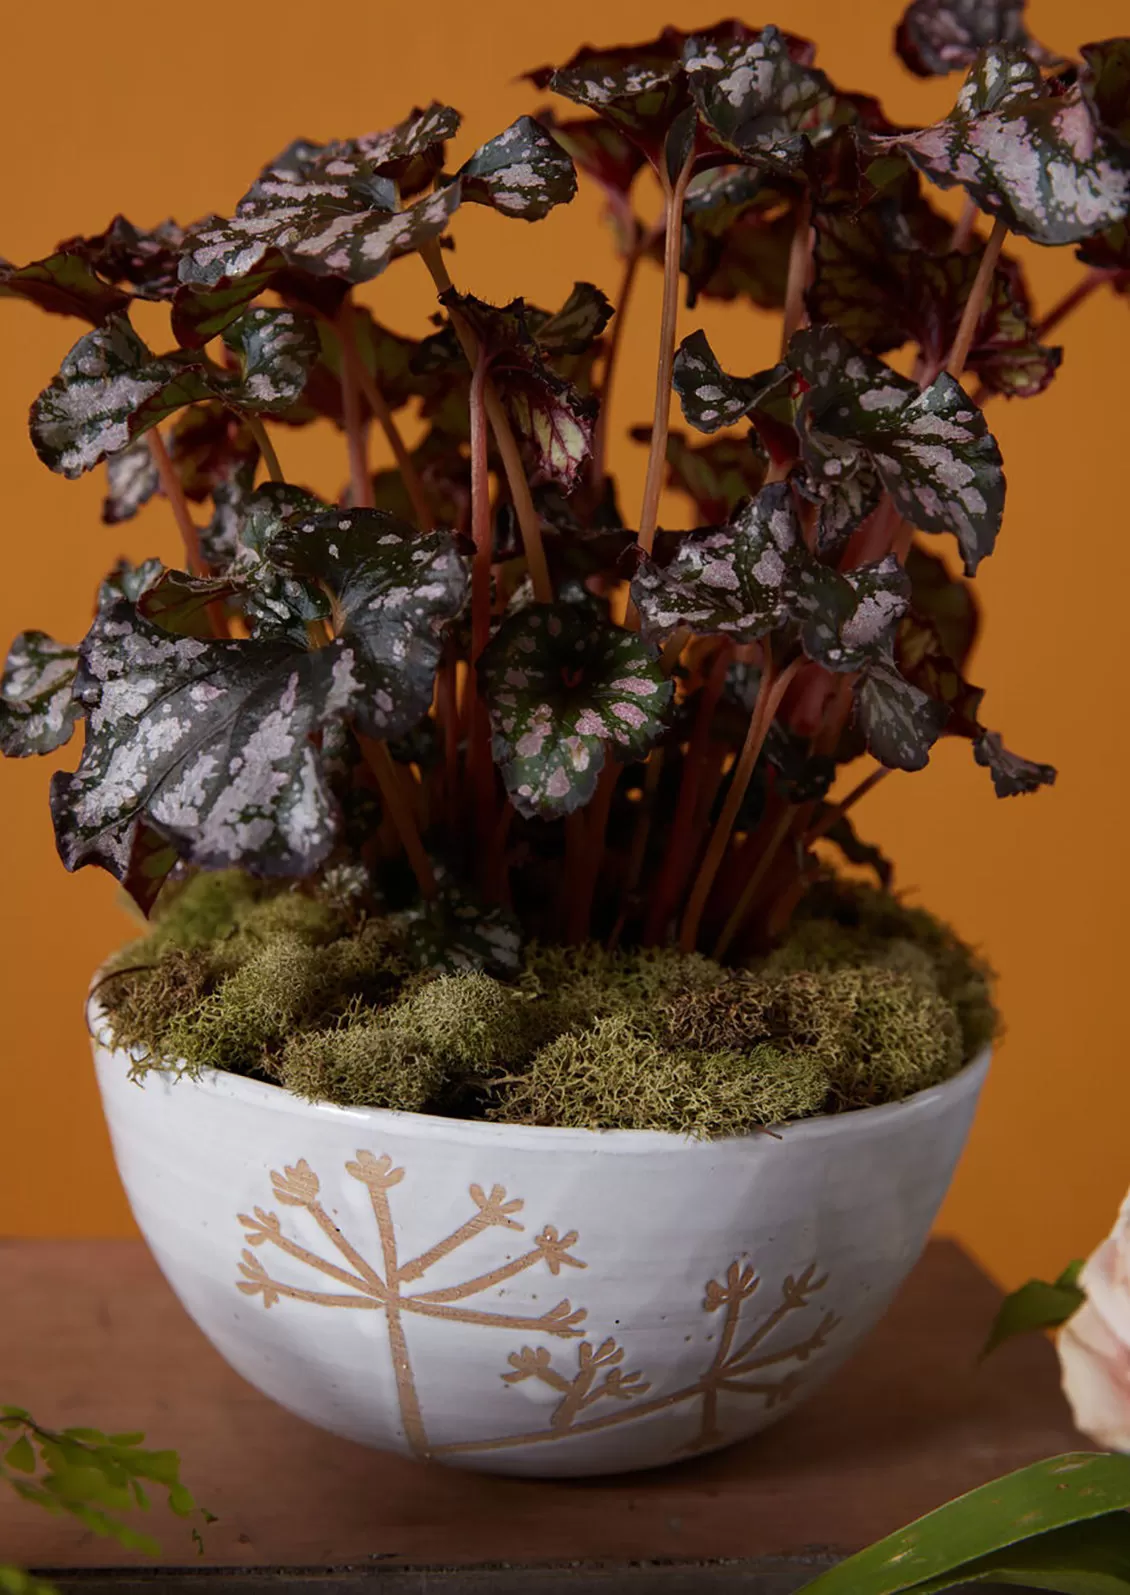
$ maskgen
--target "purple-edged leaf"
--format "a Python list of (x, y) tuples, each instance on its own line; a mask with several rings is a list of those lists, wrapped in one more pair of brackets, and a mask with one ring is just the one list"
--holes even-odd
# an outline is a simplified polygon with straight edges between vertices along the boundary
[[(877, 354), (914, 341), (928, 370), (941, 368), (953, 344), (980, 264), (978, 252), (948, 251), (948, 242), (935, 252), (916, 239), (906, 246), (906, 214), (879, 201), (860, 210), (817, 214), (813, 280), (806, 297), (812, 323), (834, 323), (852, 342)], [(1027, 294), (1019, 266), (1007, 261), (997, 269), (965, 363), (994, 392), (1023, 397), (1043, 392), (1061, 363), (1062, 350), (1042, 345), (1035, 335)]]
[[(666, 455), (668, 486), (686, 494), (695, 505), (704, 524), (718, 525), (727, 521), (741, 500), (755, 495), (764, 483), (768, 460), (753, 429), (743, 438), (728, 436), (697, 446), (690, 443), (684, 433), (669, 430)], [(650, 427), (632, 428), (632, 440), (647, 444), (651, 439)]]
[(21, 298), (50, 313), (79, 317), (96, 325), (129, 306), (129, 296), (97, 276), (85, 260), (74, 254), (58, 252), (19, 268), (0, 259), (0, 296)]
[(674, 688), (659, 667), (654, 652), (638, 636), (598, 620), (586, 605), (532, 605), (507, 620), (480, 657), (479, 673), (491, 720), (494, 757), (515, 807), (522, 816), (552, 818), (572, 812), (591, 798), (608, 749), (620, 760), (642, 756), (660, 737)]
[(920, 77), (942, 75), (971, 66), (982, 49), (998, 43), (1022, 51), (1043, 66), (1059, 65), (1061, 60), (1030, 36), (1024, 23), (1025, 0), (912, 0), (896, 29), (896, 48), (905, 66)]
[(631, 592), (645, 638), (663, 639), (684, 626), (703, 634), (724, 634), (746, 644), (774, 630), (796, 611), (800, 586), (812, 562), (803, 541), (792, 492), (786, 483), (764, 487), (757, 497), (739, 509), (729, 526), (704, 529), (681, 538), (672, 559), (665, 566), (650, 558), (643, 559), (632, 582)]
[(503, 908), (485, 906), (462, 893), (454, 883), (442, 878), (439, 895), (431, 901), (422, 900), (392, 918), (400, 933), (400, 947), (417, 967), (457, 974), (484, 970), (513, 975), (520, 967), (521, 929), (516, 917)]
[(480, 147), (457, 173), (464, 201), (488, 205), (506, 215), (529, 221), (541, 219), (558, 204), (570, 202), (576, 193), (577, 181), (573, 161), (553, 135), (532, 118), (524, 115), (499, 135)]
[[(747, 168), (707, 172), (690, 187), (685, 204), (681, 269), (687, 281), (686, 303), (692, 309), (700, 296), (728, 301), (744, 296), (763, 309), (780, 309), (784, 304), (790, 246), (795, 232), (795, 215), (783, 205), (781, 195), (767, 188), (760, 174)], [(653, 251), (661, 260), (662, 240), (658, 240)]]
[(873, 152), (902, 151), (931, 180), (944, 188), (960, 185), (982, 208), (1005, 220), (1011, 229), (1048, 246), (1076, 242), (1123, 219), (1130, 207), (1130, 144), (1098, 123), (1079, 81), (1067, 87), (1045, 82), (1037, 66), (1025, 55), (995, 45), (979, 55), (950, 115), (930, 128), (870, 141)]
[(826, 74), (795, 58), (789, 38), (770, 25), (754, 37), (740, 40), (695, 35), (684, 46), (684, 67), (700, 118), (717, 143), (741, 158), (787, 174), (794, 172), (805, 159), (810, 140), (834, 125), (838, 98)]
[(336, 645), (351, 654), (352, 717), (366, 735), (385, 740), (406, 734), (430, 709), (446, 624), (460, 613), (468, 592), (469, 566), (446, 531), (424, 535), (376, 509), (333, 510), (283, 523), (269, 539), (264, 552), (271, 563), (308, 584), (328, 589), (334, 596)]
[(158, 358), (151, 353), (124, 316), (116, 315), (78, 341), (65, 358), (57, 376), (32, 405), (30, 435), (40, 457), (51, 469), (73, 479), (90, 469), (104, 457), (121, 451), (138, 435), (184, 405), (209, 396), (209, 383), (201, 367), (181, 355)]
[(807, 386), (797, 413), (804, 461), (813, 483), (832, 486), (858, 468), (861, 452), (870, 460), (899, 511), (913, 525), (930, 532), (952, 532), (958, 540), (969, 575), (993, 546), (1003, 513), (1005, 485), (999, 450), (980, 412), (953, 378), (944, 374), (924, 390), (850, 344), (832, 327), (817, 327), (796, 334), (786, 357)]
[(985, 730), (974, 745), (974, 754), (977, 764), (989, 769), (997, 796), (1002, 797), (1026, 794), (1036, 791), (1041, 786), (1054, 784), (1058, 772), (1052, 766), (1034, 762), (1013, 754), (1005, 747), (999, 734)]
[(806, 654), (831, 672), (857, 672), (889, 649), (895, 626), (906, 612), (911, 586), (897, 558), (892, 554), (879, 561), (841, 573), (811, 560), (805, 561), (799, 573), (797, 593), (792, 606), (793, 613), (803, 618), (801, 638)]
[(857, 720), (869, 750), (878, 760), (889, 768), (914, 771), (925, 767), (932, 747), (944, 728), (947, 717), (946, 709), (904, 678), (890, 658), (881, 658), (870, 665), (860, 677), (855, 687), (855, 708)]
[(673, 381), (686, 420), (698, 430), (709, 433), (738, 422), (762, 405), (787, 392), (791, 378), (789, 368), (784, 363), (751, 378), (732, 377), (723, 371), (712, 351), (704, 333), (696, 331), (683, 340), (675, 355)]
[(224, 340), (228, 348), (240, 356), (242, 363), (242, 379), (232, 386), (230, 399), (226, 385), (222, 390), (225, 403), (236, 402), (240, 408), (268, 414), (285, 409), (296, 401), (304, 389), (309, 371), (320, 354), (320, 344), (316, 325), (312, 318), (292, 310), (257, 307), (249, 310), (225, 331)]
[(134, 296), (155, 301), (169, 300), (176, 291), (179, 259), (184, 242), (184, 230), (170, 219), (151, 229), (138, 228), (121, 214), (115, 216), (103, 234), (68, 239), (58, 246), (60, 251), (79, 256), (101, 277), (111, 283), (128, 285)]
[(102, 506), (102, 522), (112, 526), (132, 519), (139, 511), (160, 489), (159, 475), (147, 439), (140, 438), (119, 452), (108, 456), (106, 460), (107, 489)]
[(49, 754), (69, 741), (82, 709), (74, 700), (74, 686), (78, 663), (78, 650), (59, 643), (40, 631), (24, 631), (11, 645), (0, 681), (0, 754), (11, 757)]
[(215, 642), (175, 636), (144, 620), (124, 598), (100, 613), (81, 647), (77, 692), (87, 716), (86, 744), (76, 773), (55, 775), (51, 795), (58, 849), (68, 870), (98, 863), (121, 881), (128, 875), (140, 832), (151, 829), (171, 843), (182, 858), (203, 868), (241, 867), (259, 875), (307, 875), (325, 858), (333, 844), (336, 817), (313, 738), (323, 724), (347, 711), (355, 697), (352, 652), (340, 642), (310, 654), (285, 643), (241, 641)]

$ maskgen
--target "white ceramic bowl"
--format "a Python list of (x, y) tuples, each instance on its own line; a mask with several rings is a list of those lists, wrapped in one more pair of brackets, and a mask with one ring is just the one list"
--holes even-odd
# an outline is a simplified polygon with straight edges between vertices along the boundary
[(920, 1252), (966, 1139), (988, 1063), (987, 1052), (953, 1079), (899, 1104), (803, 1121), (777, 1132), (702, 1143), (665, 1133), (535, 1128), (307, 1103), (271, 1085), (216, 1072), (192, 1081), (150, 1072), (140, 1087), (128, 1080), (128, 1056), (105, 1045), (105, 1022), (93, 1012), (96, 1067), (120, 1173), (141, 1231), (181, 1303), (231, 1366), (263, 1392), (316, 1425), (374, 1447), (490, 1471), (529, 1475), (590, 1475), (658, 1465), (752, 1435), (794, 1405), (843, 1360), (880, 1317)]

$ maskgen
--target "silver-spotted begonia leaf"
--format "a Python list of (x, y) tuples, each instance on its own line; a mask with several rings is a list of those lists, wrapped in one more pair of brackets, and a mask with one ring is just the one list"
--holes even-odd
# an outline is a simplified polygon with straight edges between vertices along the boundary
[(905, 678), (888, 656), (872, 662), (857, 682), (855, 689), (856, 718), (870, 753), (888, 768), (912, 771), (925, 767), (932, 747), (944, 729), (948, 715), (947, 709)]
[(665, 566), (648, 557), (642, 560), (632, 583), (632, 599), (640, 616), (642, 633), (646, 638), (663, 640), (684, 626), (704, 634), (725, 634), (744, 644), (763, 637), (795, 614), (804, 573), (814, 564), (805, 547), (791, 489), (782, 483), (769, 486), (738, 510), (730, 525), (704, 529), (681, 538), (673, 558)]
[(696, 331), (683, 340), (675, 355), (673, 381), (686, 420), (700, 431), (710, 433), (739, 422), (765, 403), (787, 393), (792, 375), (785, 363), (750, 378), (732, 377), (722, 370), (703, 332)]
[(367, 160), (375, 173), (393, 179), (402, 196), (415, 194), (425, 187), (442, 167), (445, 142), (457, 132), (461, 122), (461, 115), (453, 107), (434, 101), (423, 109), (415, 108), (393, 128), (362, 136), (351, 143), (352, 147)]
[(1031, 37), (1024, 22), (1025, 0), (911, 0), (896, 31), (896, 47), (904, 64), (919, 77), (942, 75), (969, 67), (983, 48), (998, 43), (1022, 51), (1043, 66), (1058, 65), (1058, 58)]
[(1027, 794), (1035, 791), (1041, 786), (1055, 784), (1057, 770), (1050, 765), (1034, 762), (1013, 754), (1005, 747), (999, 734), (985, 730), (974, 744), (974, 756), (977, 764), (989, 769), (995, 790), (999, 797)]
[(897, 558), (892, 553), (878, 561), (842, 572), (809, 559), (802, 569), (793, 611), (803, 618), (801, 641), (808, 656), (833, 672), (856, 672), (868, 666), (889, 646), (895, 627), (907, 610), (910, 584)]
[(337, 646), (351, 651), (355, 696), (350, 713), (366, 735), (385, 740), (403, 735), (419, 722), (431, 705), (445, 626), (461, 612), (468, 593), (469, 565), (446, 531), (424, 535), (378, 510), (362, 509), (294, 517), (282, 524), (268, 538), (264, 550), (269, 562), (304, 582), (332, 592)]
[(534, 119), (524, 115), (500, 134), (479, 148), (456, 174), (464, 201), (487, 205), (511, 217), (531, 221), (542, 219), (558, 204), (570, 202), (576, 193), (577, 179), (573, 161), (556, 139)]
[(931, 180), (944, 188), (960, 185), (982, 208), (1006, 221), (1011, 229), (1047, 246), (1076, 242), (1124, 219), (1130, 206), (1130, 145), (1103, 122), (1079, 80), (1067, 87), (1045, 82), (1037, 65), (1024, 54), (994, 45), (978, 55), (950, 116), (923, 130), (870, 140), (872, 152), (902, 151)]
[(400, 932), (400, 947), (416, 967), (458, 974), (484, 970), (511, 975), (520, 968), (521, 931), (516, 917), (503, 908), (486, 906), (469, 897), (452, 881), (440, 876), (440, 893), (432, 901), (421, 900), (407, 909), (390, 917)]
[(684, 69), (701, 120), (717, 143), (738, 157), (789, 175), (797, 170), (804, 159), (811, 139), (834, 125), (837, 105), (836, 91), (823, 72), (795, 59), (788, 38), (771, 25), (752, 38), (723, 40), (709, 35), (692, 37), (684, 48)]
[(924, 390), (853, 346), (833, 328), (819, 327), (799, 332), (792, 341), (786, 359), (806, 385), (797, 416), (803, 459), (812, 481), (828, 490), (857, 470), (861, 453), (867, 457), (901, 514), (913, 525), (930, 532), (952, 532), (959, 542), (967, 573), (972, 574), (981, 558), (992, 551), (1003, 513), (1005, 485), (1000, 453), (981, 413), (957, 382), (945, 373)]
[(102, 520), (104, 524), (115, 525), (132, 519), (139, 511), (160, 489), (159, 474), (147, 440), (140, 437), (124, 449), (106, 457), (106, 474), (107, 488), (102, 507)]
[(160, 559), (153, 557), (135, 566), (127, 559), (121, 558), (99, 585), (97, 605), (99, 610), (104, 609), (124, 597), (135, 603), (146, 590), (156, 582), (166, 568)]
[(109, 454), (119, 453), (133, 440), (177, 410), (203, 399), (218, 398), (224, 405), (258, 414), (286, 407), (301, 393), (309, 366), (316, 357), (319, 345), (311, 319), (293, 311), (255, 308), (229, 327), (226, 341), (243, 356), (243, 374), (228, 373), (185, 351), (155, 357), (124, 316), (114, 316), (78, 341), (65, 358), (58, 375), (31, 407), (31, 437), (41, 459), (52, 469), (71, 478), (80, 475)]
[(552, 818), (572, 812), (591, 798), (608, 749), (621, 760), (643, 756), (661, 736), (674, 685), (660, 669), (654, 650), (634, 634), (601, 621), (584, 604), (530, 605), (506, 621), (479, 659), (479, 673), (493, 731), (493, 753), (514, 806), (522, 816)]
[(74, 700), (74, 686), (79, 652), (38, 631), (26, 631), (17, 637), (10, 648), (0, 683), (0, 754), (11, 757), (49, 754), (69, 741), (82, 709)]
[(576, 167), (598, 183), (621, 215), (627, 215), (626, 198), (645, 160), (642, 151), (611, 123), (597, 116), (559, 120), (550, 108), (538, 112), (538, 121), (555, 139), (572, 159)]
[(102, 234), (90, 236), (77, 236), (59, 243), (59, 251), (83, 259), (93, 271), (110, 283), (127, 285), (133, 297), (163, 302), (173, 297), (177, 287), (179, 258), (185, 236), (184, 230), (170, 219), (151, 229), (139, 228), (119, 213)]

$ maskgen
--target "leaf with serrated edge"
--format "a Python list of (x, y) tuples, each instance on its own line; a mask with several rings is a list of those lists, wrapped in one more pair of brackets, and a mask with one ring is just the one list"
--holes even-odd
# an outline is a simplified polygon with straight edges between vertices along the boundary
[(929, 179), (944, 188), (960, 185), (982, 208), (1005, 220), (1012, 230), (1048, 246), (1078, 241), (1123, 219), (1130, 207), (1130, 147), (1098, 126), (1079, 82), (1059, 91), (1045, 83), (1038, 67), (1026, 55), (995, 45), (979, 55), (950, 115), (930, 128), (871, 140), (869, 147), (873, 152), (902, 151)]
[(550, 133), (531, 117), (525, 115), (481, 147), (457, 172), (464, 201), (487, 205), (508, 216), (529, 221), (541, 219), (558, 204), (570, 202), (576, 193), (577, 181), (572, 159)]
[(10, 648), (0, 684), (0, 753), (11, 758), (51, 753), (68, 742), (82, 710), (72, 696), (78, 660), (78, 650), (59, 643), (40, 631), (26, 631), (17, 637)]
[(856, 716), (870, 752), (889, 769), (916, 770), (926, 767), (932, 747), (944, 728), (947, 710), (905, 679), (891, 660), (883, 658), (870, 665), (857, 681), (855, 692)]
[(1042, 786), (1055, 784), (1057, 770), (1050, 765), (1034, 762), (1013, 754), (1005, 747), (999, 734), (986, 730), (974, 744), (974, 756), (977, 764), (989, 769), (997, 797), (1005, 797), (1032, 793)]
[(731, 377), (721, 369), (704, 333), (696, 331), (683, 340), (675, 355), (673, 380), (686, 420), (698, 430), (709, 433), (739, 422), (762, 403), (784, 391), (790, 380), (789, 369), (783, 364), (750, 378)]
[(834, 484), (857, 466), (861, 450), (869, 457), (900, 513), (913, 525), (930, 532), (952, 532), (957, 538), (969, 575), (993, 546), (1003, 513), (1005, 486), (1000, 453), (981, 413), (954, 379), (945, 373), (924, 390), (849, 343), (834, 328), (822, 327), (799, 332), (790, 343), (787, 360), (808, 385), (797, 412), (804, 461), (814, 482)]
[(654, 652), (639, 637), (596, 619), (587, 605), (532, 605), (507, 620), (479, 659), (479, 673), (493, 731), (493, 752), (516, 810), (527, 817), (554, 818), (574, 811), (591, 798), (608, 749), (620, 760), (642, 756), (661, 736), (674, 687), (660, 669)]

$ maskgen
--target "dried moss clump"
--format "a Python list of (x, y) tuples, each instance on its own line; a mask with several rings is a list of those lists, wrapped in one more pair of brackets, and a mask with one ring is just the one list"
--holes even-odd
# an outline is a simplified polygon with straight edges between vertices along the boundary
[(537, 1053), (527, 1070), (512, 1083), (490, 1116), (512, 1122), (597, 1129), (612, 1128), (663, 1130), (704, 1138), (735, 1134), (819, 1111), (828, 1095), (829, 1081), (821, 1062), (810, 1052), (759, 1046), (747, 1052), (704, 1052), (674, 1049), (662, 1025), (641, 1014), (619, 1013), (600, 1018), (592, 1026), (563, 1034)]
[(116, 1038), (133, 1051), (136, 1073), (174, 1060), (191, 1073), (211, 1068), (269, 1078), (312, 1100), (543, 1124), (672, 1130), (697, 1136), (730, 1134), (803, 1116), (897, 1100), (950, 1076), (996, 1029), (986, 969), (945, 926), (878, 893), (834, 882), (820, 888), (781, 948), (746, 970), (727, 970), (704, 957), (670, 951), (530, 946), (518, 977), (506, 982), (484, 973), (440, 975), (411, 966), (394, 922), (378, 919), (350, 928), (342, 907), (298, 889), (263, 886), (229, 873), (195, 878), (172, 893), (150, 935), (122, 953), (101, 988)]

